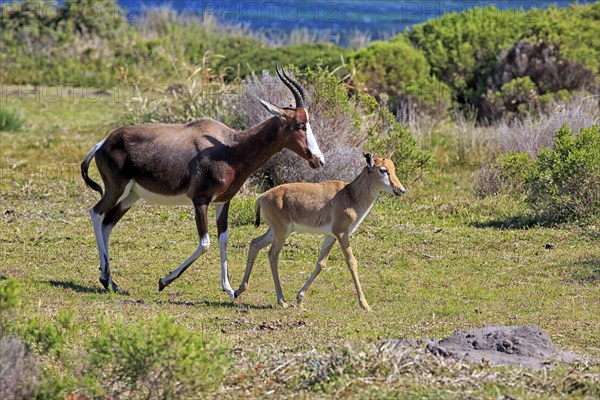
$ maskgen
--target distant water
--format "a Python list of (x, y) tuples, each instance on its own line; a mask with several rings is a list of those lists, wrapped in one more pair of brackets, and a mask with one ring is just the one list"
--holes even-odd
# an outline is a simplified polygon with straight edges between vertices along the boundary
[[(258, 1), (230, 0), (213, 1), (197, 0), (173, 0), (169, 1), (153, 0), (147, 1), (123, 0), (118, 3), (129, 12), (127, 17), (134, 22), (137, 15), (146, 8), (169, 7), (179, 12), (212, 15), (218, 22), (243, 25), (251, 29), (267, 31), (289, 31), (299, 28), (307, 28), (311, 30), (328, 30), (341, 33), (357, 30), (370, 33), (374, 38), (388, 37), (395, 33), (403, 32), (409, 26), (437, 17), (447, 12), (460, 11), (478, 6), (487, 9), (492, 19), (498, 9), (514, 8), (523, 10), (515, 13), (515, 18), (535, 18), (535, 12), (530, 9), (556, 5), (560, 7), (568, 6), (574, 1), (518, 1), (514, 0), (502, 1), (384, 1), (374, 0), (368, 1), (346, 0), (317, 1), (313, 0), (262, 0)], [(594, 0), (584, 1), (578, 3), (590, 3)]]

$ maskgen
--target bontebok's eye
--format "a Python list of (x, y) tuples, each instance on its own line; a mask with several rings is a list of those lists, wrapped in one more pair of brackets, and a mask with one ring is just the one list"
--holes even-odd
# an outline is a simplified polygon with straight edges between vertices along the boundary
[(385, 168), (380, 168), (379, 170), (381, 174), (385, 174), (388, 173), (387, 169)]

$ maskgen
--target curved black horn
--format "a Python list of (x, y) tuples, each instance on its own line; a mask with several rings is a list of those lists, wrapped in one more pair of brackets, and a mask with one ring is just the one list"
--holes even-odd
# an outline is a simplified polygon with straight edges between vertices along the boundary
[(295, 82), (288, 77), (285, 71), (281, 70), (277, 63), (276, 68), (277, 75), (280, 79), (290, 90), (294, 96), (296, 104), (296, 108), (304, 108), (304, 97), (302, 93), (298, 88), (299, 84)]
[(287, 75), (287, 73), (283, 69), (283, 73), (286, 78), (294, 85), (299, 92), (302, 98), (304, 103), (307, 104), (308, 102), (308, 98), (307, 93), (304, 87), (299, 83)]

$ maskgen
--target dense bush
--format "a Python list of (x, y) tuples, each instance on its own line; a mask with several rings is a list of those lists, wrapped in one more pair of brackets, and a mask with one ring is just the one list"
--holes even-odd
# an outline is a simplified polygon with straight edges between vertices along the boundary
[(534, 160), (529, 154), (523, 152), (517, 153), (498, 154), (491, 164), (485, 165), (482, 169), (476, 191), (481, 197), (504, 194), (509, 195), (523, 195), (526, 191), (525, 180), (528, 175)]
[(600, 215), (600, 126), (596, 125), (583, 129), (577, 134), (566, 125), (556, 132), (554, 148), (543, 148), (526, 177), (526, 182), (528, 193), (527, 201), (541, 218), (548, 221), (581, 220)]
[(282, 65), (294, 64), (298, 68), (303, 70), (308, 67), (313, 66), (318, 59), (324, 65), (336, 66), (342, 64), (342, 57), (348, 53), (346, 49), (330, 44), (304, 44), (270, 49), (263, 45), (255, 46), (244, 51), (228, 51), (222, 65), (230, 66), (231, 68), (226, 77), (229, 81), (237, 76), (247, 76), (253, 73), (259, 75), (264, 70), (268, 70), (274, 72), (274, 66), (278, 63)]
[(600, 215), (600, 126), (596, 124), (582, 129), (578, 133), (566, 124), (555, 133), (553, 146), (540, 148), (537, 155), (524, 152), (507, 152), (496, 155), (493, 162), (484, 166), (480, 178), (478, 191), (482, 196), (503, 194), (514, 195), (524, 195), (527, 202), (532, 208), (541, 222), (557, 222), (577, 220), (586, 220)]
[(391, 98), (392, 108), (403, 102), (417, 102), (419, 106), (424, 107), (443, 115), (450, 105), (450, 90), (446, 85), (430, 75), (430, 66), (422, 52), (414, 48), (412, 44), (403, 36), (399, 35), (388, 41), (380, 41), (372, 43), (366, 48), (355, 51), (349, 56), (350, 64), (355, 70), (354, 83), (359, 91), (365, 91), (376, 96), (386, 92)]
[(487, 149), (492, 155), (483, 165), (480, 173), (477, 191), (479, 195), (484, 196), (502, 194), (513, 194), (520, 195), (525, 193), (525, 172), (527, 165), (533, 163), (543, 148), (554, 148), (555, 132), (567, 123), (575, 132), (598, 123), (598, 100), (592, 97), (579, 95), (573, 99), (566, 105), (559, 102), (549, 103), (545, 110), (538, 110), (531, 113), (524, 118), (516, 119), (505, 117), (497, 121), (494, 126), (484, 128), (480, 127), (472, 127), (468, 129), (484, 131), (487, 137)]
[(480, 118), (487, 120), (498, 119), (504, 115), (513, 116), (523, 116), (532, 111), (542, 108), (557, 97), (568, 97), (569, 92), (584, 90), (593, 88), (595, 83), (594, 75), (591, 70), (573, 61), (564, 60), (558, 46), (541, 42), (536, 44), (527, 42), (522, 40), (513, 45), (507, 50), (501, 53), (494, 69), (487, 81), (487, 90), (482, 99), (479, 111)]
[[(536, 86), (533, 106), (540, 100), (548, 100), (555, 96), (539, 97), (546, 94), (595, 86), (598, 82), (598, 60), (600, 56), (600, 3), (575, 5), (565, 8), (533, 9), (528, 11), (513, 9), (501, 11), (492, 6), (448, 14), (413, 27), (406, 35), (424, 55), (431, 67), (432, 74), (451, 88), (453, 97), (460, 105), (473, 104), (481, 108), (480, 118), (485, 119), (497, 118), (507, 112), (515, 112), (530, 107), (524, 103), (523, 92), (518, 90), (515, 98), (511, 98), (511, 89), (517, 89), (526, 81), (514, 79), (528, 77)], [(513, 88), (501, 88), (508, 83)]]
[(444, 14), (441, 18), (431, 20), (415, 26), (408, 33), (408, 37), (423, 54), (430, 65), (433, 74), (452, 88), (454, 96), (460, 103), (473, 102), (477, 96), (481, 82), (485, 81), (500, 52), (518, 39), (526, 23), (525, 19), (515, 16), (514, 11), (501, 12), (494, 7), (476, 7), (468, 11)]

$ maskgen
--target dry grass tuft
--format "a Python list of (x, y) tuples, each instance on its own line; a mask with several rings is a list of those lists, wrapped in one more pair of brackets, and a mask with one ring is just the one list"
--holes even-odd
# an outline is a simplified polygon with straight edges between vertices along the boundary
[(36, 361), (33, 357), (25, 348), (17, 336), (5, 336), (0, 339), (0, 397), (4, 399), (29, 399), (33, 397), (36, 386), (40, 381), (38, 365)]

